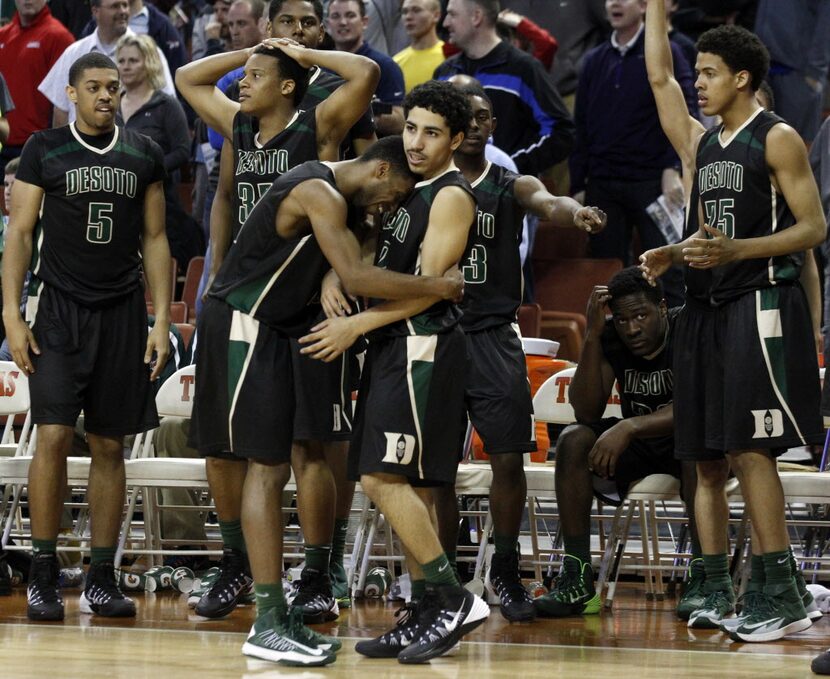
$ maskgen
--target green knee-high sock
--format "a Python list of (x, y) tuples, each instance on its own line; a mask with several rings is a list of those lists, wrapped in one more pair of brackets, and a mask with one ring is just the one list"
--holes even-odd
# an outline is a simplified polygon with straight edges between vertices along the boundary
[(765, 577), (765, 590), (769, 588), (780, 589), (785, 588), (789, 585), (793, 585), (793, 580), (790, 562), (790, 555), (788, 549), (783, 551), (766, 553), (762, 555)]
[(274, 584), (263, 584), (255, 583), (254, 588), (256, 600), (256, 609), (258, 618), (262, 616), (274, 609), (276, 617), (280, 618), (286, 614), (287, 611), (282, 582)]
[(349, 518), (343, 519), (336, 518), (335, 520), (333, 537), (331, 547), (330, 564), (336, 564), (343, 565), (345, 547), (346, 543), (349, 522)]
[(581, 534), (573, 536), (564, 536), (563, 539), (566, 554), (577, 558), (584, 563), (591, 564), (590, 547), (590, 536)]
[(32, 539), (32, 550), (34, 555), (36, 556), (40, 553), (56, 553), (57, 544), (57, 540), (46, 540)]
[(426, 583), (431, 584), (435, 584), (460, 585), (453, 571), (446, 556), (443, 552), (439, 557), (425, 564), (421, 564)]
[(732, 583), (729, 576), (728, 565), (728, 557), (726, 553), (710, 555), (705, 554), (702, 556), (706, 575), (705, 588), (706, 593), (713, 592), (718, 590), (732, 592)]
[(115, 558), (116, 546), (110, 547), (92, 547), (90, 561), (92, 565), (100, 562), (113, 562)]
[(324, 545), (306, 545), (305, 549), (306, 567), (321, 572), (327, 573), (329, 565), (331, 549), (331, 544)]
[(764, 562), (763, 557), (757, 554), (751, 554), (750, 565), (751, 569), (750, 573), (751, 583), (751, 589), (755, 591), (762, 591), (766, 581)]

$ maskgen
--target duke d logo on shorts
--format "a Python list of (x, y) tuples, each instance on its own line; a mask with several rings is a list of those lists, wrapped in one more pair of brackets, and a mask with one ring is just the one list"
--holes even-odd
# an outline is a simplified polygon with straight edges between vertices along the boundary
[(388, 463), (406, 465), (410, 464), (413, 457), (415, 445), (415, 437), (411, 435), (392, 432), (384, 432), (386, 439), (386, 452), (382, 461)]
[(777, 409), (769, 409), (765, 410), (752, 410), (751, 412), (755, 421), (755, 430), (753, 435), (753, 439), (766, 438), (773, 438), (781, 436), (784, 432), (783, 417), (781, 410)]

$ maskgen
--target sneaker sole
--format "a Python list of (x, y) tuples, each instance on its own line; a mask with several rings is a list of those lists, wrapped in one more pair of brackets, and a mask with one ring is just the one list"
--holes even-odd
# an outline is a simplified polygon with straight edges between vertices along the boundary
[(357, 642), (355, 646), (355, 651), (361, 655), (372, 658), (397, 658), (400, 652), (404, 650), (407, 646), (398, 647), (394, 647), (387, 644), (379, 644), (376, 646), (369, 646), (369, 642)]
[(48, 612), (42, 613), (30, 607), (27, 607), (27, 619), (34, 621), (60, 621), (64, 620), (64, 611), (62, 607), (59, 613), (52, 613)]
[(500, 597), (494, 589), (489, 579), (489, 572), (484, 584), (486, 596), (482, 597), (488, 605), (498, 605), (501, 613), (504, 618), (511, 622), (533, 622), (536, 618), (536, 610), (531, 601), (531, 606), (530, 611), (523, 615), (510, 615), (507, 610), (502, 604)]
[(195, 604), (195, 613), (202, 617), (213, 619), (223, 618), (229, 615), (237, 606), (238, 602), (235, 600), (222, 608), (212, 611), (208, 611), (200, 608), (199, 605), (200, 602)]
[(753, 642), (764, 642), (778, 640), (788, 635), (797, 633), (805, 630), (812, 626), (812, 622), (808, 616), (802, 619), (795, 621), (779, 629), (761, 634), (748, 634), (733, 630), (730, 634), (730, 638), (736, 641)]
[(80, 612), (86, 614), (98, 615), (103, 617), (116, 618), (136, 617), (136, 609), (134, 605), (130, 608), (126, 608), (119, 611), (106, 611), (103, 607), (93, 604), (86, 598), (85, 593), (82, 593), (79, 600), (79, 604)]
[(688, 628), (701, 629), (720, 629), (720, 625), (723, 618), (716, 620), (706, 617), (699, 617), (692, 619), (690, 616), (687, 626)]
[(333, 663), (336, 659), (334, 655), (326, 653), (319, 656), (309, 655), (304, 653), (291, 651), (283, 652), (268, 650), (245, 641), (242, 648), (242, 653), (247, 656), (262, 659), (282, 665), (295, 667), (308, 666), (321, 666)]
[(402, 664), (423, 664), (434, 658), (439, 657), (453, 650), (459, 643), (461, 638), (485, 622), (490, 614), (490, 607), (482, 598), (476, 597), (471, 608), (462, 625), (444, 639), (445, 644), (421, 655), (412, 656), (398, 655), (398, 662)]
[(815, 621), (822, 618), (823, 614), (821, 610), (815, 609), (817, 610), (812, 611), (808, 611), (808, 617), (811, 621)]

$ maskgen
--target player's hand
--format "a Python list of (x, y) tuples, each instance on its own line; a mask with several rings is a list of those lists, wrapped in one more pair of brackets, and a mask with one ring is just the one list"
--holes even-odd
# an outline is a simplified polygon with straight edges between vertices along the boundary
[(289, 38), (267, 38), (259, 43), (273, 49), (278, 49), (296, 61), (301, 67), (308, 68), (314, 65), (311, 61), (308, 55), (308, 49), (299, 43)]
[(464, 278), (460, 269), (456, 266), (452, 266), (443, 275), (442, 280), (446, 283), (445, 287), (445, 291), (442, 297), (455, 303), (459, 303), (463, 300), (464, 286)]
[(19, 369), (27, 375), (31, 374), (35, 372), (34, 366), (29, 353), (30, 347), (34, 354), (39, 355), (41, 352), (32, 332), (28, 325), (19, 316), (14, 322), (6, 322), (6, 335), (9, 349), (12, 359)]
[(632, 439), (631, 432), (625, 420), (621, 420), (618, 424), (609, 429), (598, 438), (589, 454), (588, 460), (589, 468), (593, 473), (603, 478), (612, 478), (615, 474), (617, 461), (625, 449), (629, 447)]
[(597, 233), (603, 230), (607, 223), (607, 217), (606, 213), (598, 208), (591, 206), (585, 206), (576, 211), (574, 215), (574, 226), (589, 233)]
[(643, 273), (643, 277), (653, 286), (656, 285), (656, 279), (658, 278), (670, 268), (673, 262), (670, 246), (664, 246), (659, 248), (649, 250), (643, 253), (640, 257), (640, 263), (639, 267)]
[(586, 317), (588, 325), (588, 332), (596, 337), (601, 335), (605, 326), (606, 309), (605, 308), (611, 297), (607, 287), (603, 285), (594, 286), (588, 302), (586, 313)]
[(690, 239), (682, 251), (684, 260), (690, 267), (700, 269), (707, 269), (726, 264), (739, 258), (740, 242), (728, 237), (721, 231), (704, 223), (703, 230), (712, 237), (710, 239), (696, 238)]
[(321, 304), (327, 318), (332, 318), (340, 316), (348, 316), (351, 312), (351, 304), (348, 297), (342, 288), (340, 280), (335, 271), (332, 269), (324, 276), (321, 288)]
[(357, 340), (360, 335), (350, 317), (336, 317), (327, 319), (311, 328), (310, 334), (300, 338), (299, 343), (305, 346), (301, 349), (300, 353), (325, 362), (330, 362), (339, 356), (351, 346)]
[[(150, 378), (151, 382), (156, 380), (166, 364), (169, 353), (169, 323), (157, 320), (156, 321), (148, 336), (144, 359), (144, 363), (152, 367)], [(152, 358), (155, 352), (155, 359)]]

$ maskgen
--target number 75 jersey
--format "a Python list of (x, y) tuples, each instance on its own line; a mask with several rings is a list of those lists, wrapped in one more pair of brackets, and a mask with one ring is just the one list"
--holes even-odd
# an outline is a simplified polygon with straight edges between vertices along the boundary
[[(144, 135), (116, 127), (113, 134), (97, 138), (79, 133), (73, 123), (67, 126), (36, 132), (24, 146), (16, 179), (43, 188), (44, 198), (34, 238), (31, 270), (38, 279), (68, 295), (82, 305), (91, 307), (104, 306), (131, 292), (141, 284), (141, 238), (144, 227), (144, 201), (147, 187), (165, 178), (163, 152), (156, 143)], [(99, 149), (95, 144), (100, 141), (107, 144)]]

